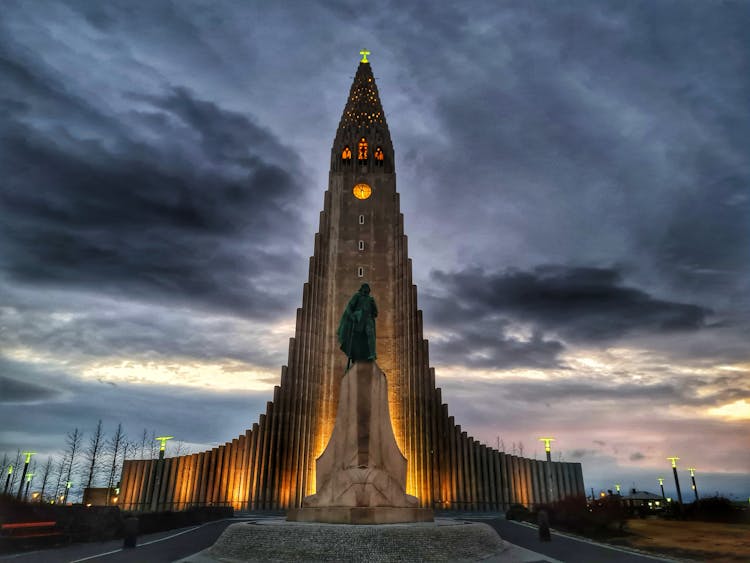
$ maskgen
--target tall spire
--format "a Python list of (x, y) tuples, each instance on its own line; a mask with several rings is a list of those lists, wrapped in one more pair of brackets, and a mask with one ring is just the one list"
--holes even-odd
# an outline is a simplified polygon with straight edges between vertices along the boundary
[(350, 90), (349, 96), (339, 125), (339, 131), (350, 127), (365, 128), (380, 125), (387, 130), (387, 126), (376, 83), (369, 62), (360, 62)]
[[(338, 171), (343, 163), (341, 157), (342, 153), (348, 148), (353, 152), (363, 138), (368, 142), (368, 146), (374, 150), (379, 147), (384, 157), (380, 160), (386, 165), (380, 171), (385, 172), (393, 172), (393, 148), (389, 131), (379, 94), (371, 66), (365, 55), (359, 65), (346, 102), (332, 148), (332, 171)], [(364, 49), (361, 54), (370, 53)]]

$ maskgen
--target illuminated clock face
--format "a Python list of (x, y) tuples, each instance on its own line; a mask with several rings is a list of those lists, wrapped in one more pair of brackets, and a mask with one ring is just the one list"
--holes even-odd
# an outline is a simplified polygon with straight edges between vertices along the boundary
[(359, 183), (354, 186), (353, 191), (354, 196), (359, 199), (364, 200), (370, 197), (372, 192), (372, 188), (368, 185), (364, 183)]

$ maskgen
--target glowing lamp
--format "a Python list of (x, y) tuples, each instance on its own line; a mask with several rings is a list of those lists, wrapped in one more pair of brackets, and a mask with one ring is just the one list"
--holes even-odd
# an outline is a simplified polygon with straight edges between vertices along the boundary
[(30, 463), (30, 460), (33, 455), (35, 455), (36, 452), (24, 452), (22, 453), (26, 456), (25, 459), (25, 463), (28, 464)]
[(360, 62), (367, 63), (369, 62), (367, 58), (368, 55), (372, 53), (371, 52), (365, 49), (362, 50), (358, 53), (363, 56)]
[(34, 473), (27, 473), (26, 478), (26, 482), (29, 483), (31, 482), (32, 478), (34, 475)]
[(672, 466), (673, 468), (677, 468), (677, 464), (676, 462), (681, 458), (675, 456), (671, 457), (668, 457), (666, 458), (672, 462)]
[(551, 437), (542, 437), (538, 439), (540, 440), (538, 441), (543, 441), (545, 445), (545, 452), (550, 452), (551, 450), (550, 445), (551, 441), (555, 441), (555, 439)]
[(160, 451), (165, 451), (167, 441), (174, 438), (173, 436), (162, 436), (154, 438), (156, 441), (160, 441)]
[(664, 486), (663, 485), (664, 478), (659, 477), (658, 480), (660, 486)]
[(695, 472), (696, 468), (688, 468), (688, 469), (690, 472), (690, 476), (693, 477), (695, 476)]
[(8, 470), (8, 475), (12, 475), (13, 471), (13, 465), (9, 465)]

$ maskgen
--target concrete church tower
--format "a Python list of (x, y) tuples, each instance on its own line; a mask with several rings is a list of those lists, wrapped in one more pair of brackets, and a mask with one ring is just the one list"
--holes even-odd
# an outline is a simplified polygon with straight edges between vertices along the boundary
[(419, 309), (396, 187), (395, 154), (372, 69), (365, 56), (359, 65), (332, 146), (329, 182), (300, 307), (297, 311), (295, 336), (290, 339), (288, 365), (281, 368), (281, 381), (260, 420), (238, 438), (206, 452), (161, 460), (128, 460), (124, 463), (119, 504), (126, 509), (184, 508), (203, 504), (229, 504), (238, 509), (273, 509), (299, 507), (304, 497), (315, 493), (315, 460), (323, 451), (333, 430), (338, 402), (339, 385), (346, 368), (346, 357), (338, 348), (336, 329), (347, 302), (364, 281), (369, 283), (378, 306), (377, 331), (377, 360), (388, 380), (389, 408), (397, 444), (408, 461), (406, 492), (417, 497), (422, 507), (481, 510), (499, 510), (512, 503), (535, 504), (570, 495), (584, 495), (581, 464), (529, 460), (497, 451), (473, 439), (455, 423), (435, 384), (435, 372), (429, 367), (428, 344), (423, 338), (422, 317)]

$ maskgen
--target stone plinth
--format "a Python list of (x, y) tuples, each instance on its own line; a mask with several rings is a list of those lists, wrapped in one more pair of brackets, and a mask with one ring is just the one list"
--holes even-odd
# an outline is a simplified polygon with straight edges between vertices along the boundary
[(309, 507), (300, 509), (290, 509), (287, 513), (288, 520), (302, 522), (318, 522), (334, 524), (348, 524), (369, 525), (420, 522), (432, 522), (434, 519), (433, 510), (413, 507), (409, 508), (401, 507)]
[(394, 436), (389, 413), (386, 376), (374, 361), (355, 362), (343, 377), (335, 425), (326, 449), (316, 461), (316, 494), (304, 498), (302, 509), (290, 510), (288, 519), (294, 521), (365, 524), (432, 521), (432, 510), (418, 508), (418, 499), (405, 493), (407, 461), (399, 449)]
[[(351, 561), (372, 562), (423, 561), (465, 562), (470, 561), (495, 561), (512, 562), (533, 560), (516, 558), (512, 546), (502, 540), (488, 524), (444, 521), (376, 526), (344, 526), (327, 524), (274, 521), (231, 524), (211, 547), (182, 561), (186, 563), (241, 562), (264, 562), (273, 561), (296, 562)], [(540, 556), (533, 561), (544, 560)]]

